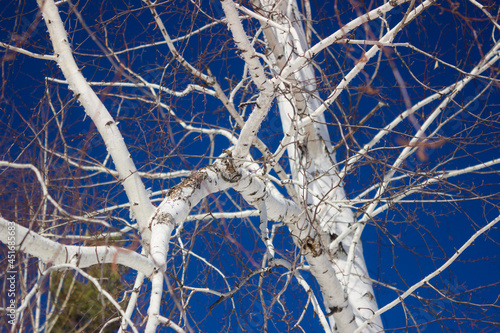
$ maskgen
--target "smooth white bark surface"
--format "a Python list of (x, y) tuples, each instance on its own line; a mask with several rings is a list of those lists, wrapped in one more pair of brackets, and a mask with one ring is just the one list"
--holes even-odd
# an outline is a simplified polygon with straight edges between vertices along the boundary
[(141, 179), (118, 127), (112, 116), (85, 79), (75, 61), (68, 39), (68, 35), (65, 29), (57, 7), (53, 0), (38, 0), (38, 4), (44, 18), (54, 50), (54, 55), (61, 70), (75, 96), (84, 108), (86, 113), (92, 120), (96, 126), (105, 144), (108, 151), (111, 155), (117, 171), (131, 204), (131, 210), (133, 215), (137, 220), (140, 232), (144, 233), (142, 240), (147, 247), (149, 243), (150, 234), (146, 224), (154, 210), (145, 187)]
[(128, 249), (111, 246), (86, 246), (64, 245), (41, 236), (34, 232), (13, 222), (0, 217), (0, 241), (5, 244), (9, 244), (13, 251), (18, 251), (27, 253), (42, 260), (44, 262), (52, 265), (71, 264), (77, 267), (84, 268), (99, 264), (118, 264), (126, 266), (143, 273), (149, 277), (153, 272), (156, 266), (148, 258)]

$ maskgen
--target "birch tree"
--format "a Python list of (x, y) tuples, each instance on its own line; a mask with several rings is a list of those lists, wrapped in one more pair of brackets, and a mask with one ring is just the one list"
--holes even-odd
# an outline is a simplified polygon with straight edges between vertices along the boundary
[[(500, 8), (495, 1), (420, 1), (326, 2), (264, 0), (95, 2), (41, 0), (7, 4), (2, 14), (2, 113), (0, 242), (3, 286), (2, 325), (13, 332), (52, 332), (62, 327), (117, 332), (267, 332), (304, 331), (345, 332), (491, 330), (498, 326), (498, 273), (490, 274), (498, 265), (498, 183), (500, 156), (498, 151), (500, 27), (498, 17)], [(95, 309), (67, 319), (63, 310), (78, 307), (76, 284), (96, 291)]]

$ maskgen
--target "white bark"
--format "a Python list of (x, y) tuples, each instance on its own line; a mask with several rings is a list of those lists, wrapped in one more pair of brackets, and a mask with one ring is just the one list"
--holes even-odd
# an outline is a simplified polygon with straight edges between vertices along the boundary
[[(285, 80), (292, 82), (290, 96), (278, 96), (280, 113), (286, 140), (287, 151), (291, 161), (296, 161), (291, 164), (293, 177), (304, 187), (302, 196), (307, 204), (313, 206), (320, 214), (310, 213), (308, 219), (315, 220), (318, 226), (317, 230), (322, 230), (321, 245), (327, 254), (331, 249), (330, 260), (310, 263), (317, 270), (315, 275), (319, 282), (327, 276), (319, 272), (335, 270), (339, 281), (351, 281), (344, 289), (323, 291), (330, 312), (337, 311), (338, 305), (331, 304), (328, 300), (334, 297), (338, 298), (345, 297), (353, 309), (358, 325), (378, 309), (371, 284), (365, 277), (368, 273), (364, 260), (361, 243), (355, 246), (355, 258), (347, 258), (342, 251), (351, 249), (352, 237), (346, 238), (342, 244), (338, 244), (335, 248), (330, 248), (328, 244), (353, 223), (354, 219), (351, 209), (331, 202), (344, 201), (346, 197), (331, 145), (327, 127), (323, 116), (319, 114), (314, 124), (309, 124), (292, 136), (288, 131), (299, 121), (322, 107), (322, 103), (316, 95), (315, 76), (312, 65), (304, 62), (305, 58), (297, 55), (303, 54), (302, 50), (307, 48), (306, 39), (295, 1), (287, 3), (283, 2), (275, 9), (276, 3), (262, 1), (265, 9), (278, 13), (283, 17), (288, 17), (265, 29), (269, 47), (273, 52), (277, 72), (287, 73), (285, 59), (290, 64), (301, 61), (301, 66), (290, 78), (282, 74)], [(393, 7), (386, 4), (380, 8), (351, 23), (326, 40), (333, 42), (336, 38), (340, 38), (365, 20), (376, 18)], [(346, 266), (354, 259), (355, 265), (355, 274), (346, 279)], [(382, 323), (378, 319), (367, 331), (381, 331)], [(342, 333), (345, 329), (335, 317), (337, 327)], [(298, 145), (288, 145), (293, 140), (298, 141)], [(338, 85), (347, 84), (351, 81), (346, 79)], [(352, 77), (359, 73), (353, 70)], [(285, 28), (279, 29), (275, 25), (280, 25)], [(339, 86), (337, 92), (343, 91)]]
[(283, 221), (288, 225), (297, 243), (303, 250), (311, 266), (311, 271), (320, 285), (326, 301), (330, 315), (335, 319), (339, 331), (351, 331), (355, 329), (353, 310), (345, 298), (343, 289), (328, 258), (319, 241), (313, 228), (307, 221), (302, 211), (293, 201), (285, 199), (272, 185), (266, 185), (256, 176), (243, 169), (236, 169), (231, 158), (227, 158), (211, 166), (200, 170), (170, 190), (165, 198), (159, 206), (151, 221), (151, 257), (158, 266), (163, 265), (152, 277), (152, 295), (148, 312), (149, 318), (146, 332), (154, 332), (159, 322), (159, 311), (163, 285), (163, 273), (168, 252), (170, 237), (173, 229), (184, 221), (193, 207), (202, 199), (208, 195), (231, 187), (240, 193), (246, 201), (258, 207), (265, 202), (267, 216), (274, 221)]
[(432, 273), (428, 275), (423, 279), (417, 283), (413, 285), (400, 296), (396, 299), (382, 308), (377, 311), (361, 325), (354, 333), (359, 333), (364, 332), (364, 330), (373, 320), (377, 318), (383, 313), (400, 303), (406, 298), (414, 293), (418, 288), (422, 286), (433, 278), (440, 274), (448, 267), (469, 247), (470, 247), (477, 238), (484, 233), (491, 230), (500, 220), (500, 216), (499, 216), (493, 220), (475, 233), (442, 265)]
[(131, 204), (131, 210), (138, 223), (145, 247), (149, 244), (150, 233), (146, 225), (154, 210), (145, 187), (141, 179), (118, 127), (111, 115), (92, 89), (78, 67), (74, 59), (67, 34), (57, 8), (53, 0), (37, 0), (38, 5), (43, 15), (53, 47), (56, 60), (72, 91), (85, 110), (86, 114), (92, 119), (103, 139), (107, 149), (111, 155), (123, 186)]
[(258, 56), (249, 41), (238, 14), (235, 6), (232, 0), (221, 0), (222, 7), (226, 15), (228, 27), (232, 31), (233, 38), (247, 65), (250, 73), (255, 84), (260, 91), (256, 104), (249, 118), (242, 129), (239, 140), (234, 149), (233, 153), (236, 160), (245, 158), (248, 154), (251, 144), (256, 136), (262, 122), (268, 113), (271, 103), (274, 98), (274, 87), (267, 78)]
[(11, 251), (20, 251), (31, 255), (40, 259), (45, 263), (53, 265), (70, 264), (76, 267), (84, 268), (99, 264), (104, 264), (108, 263), (124, 265), (149, 276), (153, 273), (155, 266), (148, 258), (128, 249), (111, 246), (86, 246), (64, 245), (41, 236), (34, 232), (24, 227), (0, 217), (0, 243), (8, 244)]
[(155, 332), (160, 322), (160, 308), (163, 290), (164, 276), (170, 239), (172, 232), (176, 226), (178, 226), (184, 222), (192, 208), (197, 205), (199, 201), (208, 195), (228, 188), (240, 177), (236, 174), (233, 166), (229, 160), (224, 160), (196, 172), (168, 191), (166, 196), (156, 210), (149, 225), (152, 234), (151, 241), (151, 256), (154, 262), (158, 264), (159, 268), (151, 277), (152, 285), (150, 304), (148, 311), (149, 316), (145, 332)]
[(325, 301), (329, 315), (335, 318), (335, 322), (340, 332), (346, 332), (353, 331), (356, 327), (355, 318), (353, 314), (353, 309), (346, 299), (343, 288), (329, 260), (326, 252), (320, 242), (314, 227), (308, 222), (302, 209), (296, 205), (293, 201), (285, 199), (272, 185), (266, 185), (258, 178), (252, 176), (243, 170), (241, 170), (241, 180), (234, 186), (234, 190), (238, 191), (246, 201), (258, 207), (263, 199), (267, 208), (267, 216), (274, 221), (284, 221), (289, 228), (297, 245), (302, 249), (305, 256), (311, 267), (311, 272), (316, 279), (321, 288)]

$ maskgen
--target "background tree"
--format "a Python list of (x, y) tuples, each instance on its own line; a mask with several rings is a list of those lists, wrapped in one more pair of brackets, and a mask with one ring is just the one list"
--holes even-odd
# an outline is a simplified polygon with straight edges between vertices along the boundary
[[(498, 327), (498, 230), (498, 148), (500, 28), (497, 2), (391, 1), (368, 2), (252, 1), (121, 2), (84, 2), (40, 0), (33, 2), (6, 3), (1, 15), (2, 57), (0, 191), (0, 239), (2, 246), (3, 327), (20, 332), (64, 329), (69, 318), (78, 329), (97, 331), (273, 331), (377, 332), (382, 331), (490, 331)], [(79, 309), (82, 318), (61, 315), (65, 309)], [(72, 283), (83, 283), (81, 297)], [(95, 300), (95, 307), (88, 307), (89, 295)]]
[[(50, 317), (45, 320), (47, 324), (46, 331), (55, 332), (89, 332), (100, 331), (102, 323), (107, 321), (111, 317), (115, 317), (120, 314), (105, 297), (101, 294), (97, 288), (86, 280), (79, 278), (78, 274), (71, 274), (66, 271), (54, 273), (51, 276), (50, 291), (53, 296), (54, 311)], [(115, 271), (108, 265), (102, 265), (101, 267), (95, 266), (89, 269), (87, 273), (97, 278), (102, 288), (110, 291), (111, 296), (118, 298), (121, 293), (125, 292), (122, 281), (123, 270)], [(120, 322), (116, 320), (113, 322), (109, 322), (103, 331), (108, 332), (114, 332), (118, 330), (120, 326)]]

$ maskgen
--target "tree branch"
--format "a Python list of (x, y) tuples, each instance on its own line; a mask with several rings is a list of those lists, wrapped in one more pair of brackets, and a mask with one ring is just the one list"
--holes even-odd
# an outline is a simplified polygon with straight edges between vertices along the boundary
[(74, 59), (65, 29), (57, 8), (53, 0), (37, 0), (38, 4), (49, 32), (57, 62), (70, 87), (74, 94), (96, 126), (103, 139), (106, 146), (112, 157), (126, 193), (131, 205), (131, 210), (138, 223), (144, 245), (148, 246), (150, 235), (146, 225), (154, 211), (154, 207), (150, 201), (148, 193), (140, 177), (122, 136), (117, 126), (111, 115), (84, 78)]
[(151, 260), (133, 251), (123, 248), (108, 246), (86, 246), (64, 245), (48, 239), (18, 224), (0, 217), (0, 241), (8, 246), (10, 251), (20, 251), (31, 255), (40, 259), (46, 263), (56, 265), (67, 264), (71, 264), (77, 267), (84, 268), (99, 264), (118, 264), (129, 267), (146, 275), (149, 276), (153, 273), (155, 266)]

